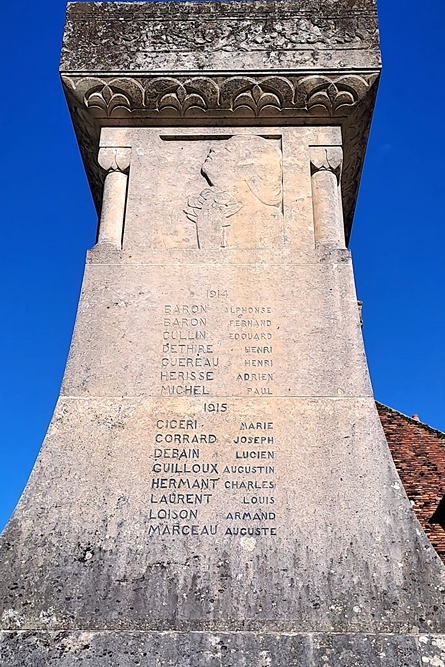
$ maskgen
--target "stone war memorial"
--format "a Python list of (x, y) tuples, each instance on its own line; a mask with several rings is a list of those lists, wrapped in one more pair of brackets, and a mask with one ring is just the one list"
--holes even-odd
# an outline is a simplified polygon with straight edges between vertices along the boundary
[(76, 324), (61, 393), (43, 447), (22, 498), (2, 536), (0, 545), (1, 667), (383, 667), (442, 667), (445, 663), (445, 571), (414, 516), (391, 459), (377, 413), (365, 358), (350, 255), (347, 246), (381, 67), (375, 0), (246, 0), (242, 2), (165, 3), (73, 3), (68, 6), (61, 66), (62, 81), (99, 216), (97, 243), (88, 253)]

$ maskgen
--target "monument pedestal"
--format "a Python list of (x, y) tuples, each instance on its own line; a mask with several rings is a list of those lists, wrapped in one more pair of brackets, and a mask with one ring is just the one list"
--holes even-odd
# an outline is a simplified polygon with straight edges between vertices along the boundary
[[(362, 68), (357, 74), (358, 53), (343, 49), (349, 60), (349, 73), (308, 72), (307, 53), (295, 48), (291, 73), (288, 50), (257, 48), (259, 35), (276, 41), (281, 20), (290, 34), (302, 34), (303, 12), (289, 3), (242, 3), (230, 4), (70, 5), (63, 77), (94, 191), (103, 188), (98, 244), (89, 252), (76, 325), (60, 399), (33, 474), (0, 543), (2, 610), (1, 655), (5, 665), (191, 665), (326, 666), (443, 664), (444, 568), (417, 523), (393, 465), (375, 407), (365, 359), (350, 254), (345, 245), (363, 156), (351, 149), (364, 143), (374, 94), (375, 52), (363, 43)], [(105, 74), (97, 62), (89, 62), (77, 40), (103, 19), (101, 39), (119, 29), (135, 50), (131, 66), (115, 52)], [(203, 53), (174, 51), (176, 72), (159, 74), (159, 35), (191, 29), (199, 19), (213, 27)], [(327, 21), (320, 41), (326, 45), (332, 25), (354, 27), (357, 41), (371, 36), (371, 7), (341, 8)], [(221, 71), (230, 34), (250, 40), (243, 55), (244, 73)], [(143, 50), (144, 20), (152, 43)], [(130, 39), (137, 26), (139, 43)], [(360, 133), (352, 130), (361, 118)]]

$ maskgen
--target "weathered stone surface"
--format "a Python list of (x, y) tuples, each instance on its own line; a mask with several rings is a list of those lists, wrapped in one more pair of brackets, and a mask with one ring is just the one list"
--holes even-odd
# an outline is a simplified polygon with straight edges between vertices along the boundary
[(307, 0), (296, 2), (290, 0), (211, 3), (176, 2), (168, 3), (147, 2), (75, 3), (68, 5), (67, 20), (61, 64), (63, 71), (123, 71), (136, 72), (204, 70), (237, 72), (278, 70), (346, 69), (364, 67), (377, 68), (381, 65), (375, 0), (362, 0), (352, 3), (347, 0)]
[(342, 126), (345, 152), (342, 190), (346, 237), (349, 237), (380, 67), (377, 20), (374, 0), (356, 2), (317, 0), (298, 2), (282, 0), (278, 2), (180, 3), (71, 3), (68, 8), (61, 72), (75, 128), (98, 210), (102, 200), (103, 174), (97, 165), (96, 157), (101, 127), (118, 125), (165, 124), (196, 126), (295, 124), (296, 119), (305, 124), (337, 124)]
[(365, 664), (369, 667), (417, 667), (421, 664), (440, 666), (444, 636), (434, 635), (416, 637), (396, 634), (378, 635), (357, 633), (345, 634), (250, 633), (246, 632), (188, 633), (122, 632), (118, 635), (108, 632), (24, 632), (0, 633), (0, 646), (9, 667), (44, 667), (54, 665), (61, 667), (92, 664), (96, 667), (108, 667), (111, 659), (114, 667), (155, 664), (183, 667), (207, 666), (212, 667), (248, 667), (253, 664), (262, 667), (291, 664), (301, 667), (360, 667)]
[(97, 245), (89, 252), (76, 325), (62, 390), (45, 442), (22, 499), (0, 541), (1, 660), (10, 667), (93, 665), (250, 666), (353, 667), (440, 665), (444, 630), (445, 571), (413, 515), (391, 460), (374, 403), (365, 359), (350, 254), (345, 245), (344, 212), (351, 218), (379, 65), (373, 2), (79, 4), (70, 5), (63, 63), (64, 83), (89, 170), (105, 181)]
[[(242, 379), (244, 374), (265, 373), (274, 376), (263, 383), (268, 393), (287, 398), (292, 396), (371, 396), (369, 380), (363, 369), (366, 367), (363, 350), (357, 337), (359, 331), (358, 309), (354, 299), (345, 294), (352, 281), (348, 251), (338, 252), (334, 268), (321, 262), (313, 265), (292, 265), (266, 270), (271, 280), (277, 281), (277, 292), (273, 302), (257, 297), (258, 270), (255, 266), (200, 266), (201, 290), (196, 285), (197, 265), (171, 265), (156, 268), (150, 265), (89, 265), (85, 280), (90, 299), (80, 302), (78, 325), (74, 338), (62, 393), (70, 396), (159, 396), (166, 392), (161, 387), (177, 383), (166, 375), (188, 370), (189, 372), (211, 372), (210, 393), (212, 397), (249, 396), (252, 383)], [(220, 307), (205, 302), (208, 286), (220, 282), (222, 270), (226, 274), (222, 291), (242, 280), (247, 306), (240, 305), (238, 301)], [(178, 318), (165, 310), (177, 303), (159, 304), (160, 294), (167, 301), (175, 291), (183, 306), (199, 307), (197, 315), (181, 316), (181, 321), (189, 320), (193, 326), (182, 332), (167, 325), (166, 330), (159, 332), (164, 323), (175, 323)], [(330, 296), (335, 289), (337, 298), (345, 297), (345, 313), (336, 332), (330, 324), (336, 316)], [(207, 366), (195, 366), (195, 356), (183, 346), (194, 345), (193, 351), (200, 345), (212, 351), (202, 355)], [(263, 309), (263, 317), (248, 312), (243, 317), (240, 308)], [(263, 347), (266, 354), (246, 353), (246, 347)], [(190, 290), (195, 290), (195, 302), (182, 304)], [(178, 290), (178, 273), (181, 277), (181, 288)], [(152, 342), (164, 335), (157, 345)], [(289, 302), (296, 305), (289, 311)]]
[[(43, 451), (17, 513), (5, 531), (2, 547), (3, 628), (159, 629), (353, 632), (357, 629), (383, 632), (439, 629), (442, 615), (441, 564), (414, 519), (388, 457), (372, 399), (231, 399), (227, 413), (204, 418), (200, 399), (60, 399)], [(240, 430), (241, 419), (272, 425), (267, 431)], [(173, 430), (165, 425), (182, 418), (191, 420), (191, 426)], [(171, 443), (173, 433), (180, 433), (182, 442)], [(270, 442), (242, 442), (261, 437)], [(55, 480), (60, 482), (54, 498)], [(361, 416), (351, 423), (350, 415)]]
[(418, 639), (422, 665), (429, 665), (432, 667), (436, 666), (441, 667), (445, 662), (445, 635), (421, 635)]
[[(129, 172), (125, 219), (113, 245), (105, 238), (89, 254), (76, 327), (61, 397), (42, 452), (18, 510), (5, 531), (3, 546), (4, 628), (212, 631), (303, 632), (430, 632), (443, 628), (444, 576), (442, 565), (418, 525), (397, 478), (375, 408), (365, 362), (350, 256), (336, 231), (340, 210), (341, 137), (337, 128), (296, 128), (260, 129), (127, 128), (103, 130), (100, 148), (110, 174)], [(123, 197), (121, 186), (111, 181), (110, 202)], [(334, 212), (319, 221), (328, 200)], [(330, 637), (326, 650), (343, 652)]]

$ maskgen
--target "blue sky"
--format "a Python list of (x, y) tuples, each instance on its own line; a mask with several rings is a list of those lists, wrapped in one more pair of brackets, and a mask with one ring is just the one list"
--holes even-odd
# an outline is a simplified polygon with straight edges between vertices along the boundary
[[(4, 525), (21, 494), (46, 431), (57, 398), (71, 338), (83, 270), (86, 249), (95, 243), (96, 217), (58, 77), (58, 63), (65, 11), (64, 0), (2, 0), (0, 31), (1, 80), (3, 97), (0, 109), (0, 126), (2, 141), (1, 182), (2, 256), (0, 271), (2, 324), (0, 328), (0, 529)], [(445, 275), (445, 132), (443, 126), (443, 32), (445, 25), (445, 5), (442, 0), (406, 0), (403, 4), (388, 0), (380, 0), (379, 9), (384, 68), (351, 241), (359, 297), (364, 303), (364, 336), (376, 398), (407, 415), (418, 413), (422, 421), (445, 432), (445, 320), (444, 297)]]

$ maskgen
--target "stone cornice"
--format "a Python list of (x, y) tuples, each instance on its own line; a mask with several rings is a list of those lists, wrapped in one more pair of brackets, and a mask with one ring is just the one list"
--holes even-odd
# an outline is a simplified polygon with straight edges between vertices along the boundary
[(346, 235), (349, 236), (377, 85), (379, 71), (297, 74), (273, 74), (225, 75), (216, 73), (185, 75), (135, 75), (129, 74), (109, 75), (62, 74), (62, 79), (96, 205), (100, 207), (103, 174), (97, 163), (100, 128), (106, 126), (177, 126), (248, 125), (255, 126), (317, 124), (340, 124), (343, 129), (344, 146), (343, 195)]
[(69, 4), (62, 56), (62, 70), (67, 71), (97, 71), (130, 70), (134, 73), (160, 71), (212, 70), (237, 69), (244, 72), (293, 70), (314, 71), (335, 67), (346, 68), (380, 67), (380, 55), (375, 0), (306, 0), (299, 2), (292, 0), (250, 0), (225, 2), (114, 2), (98, 3), (82, 2)]

